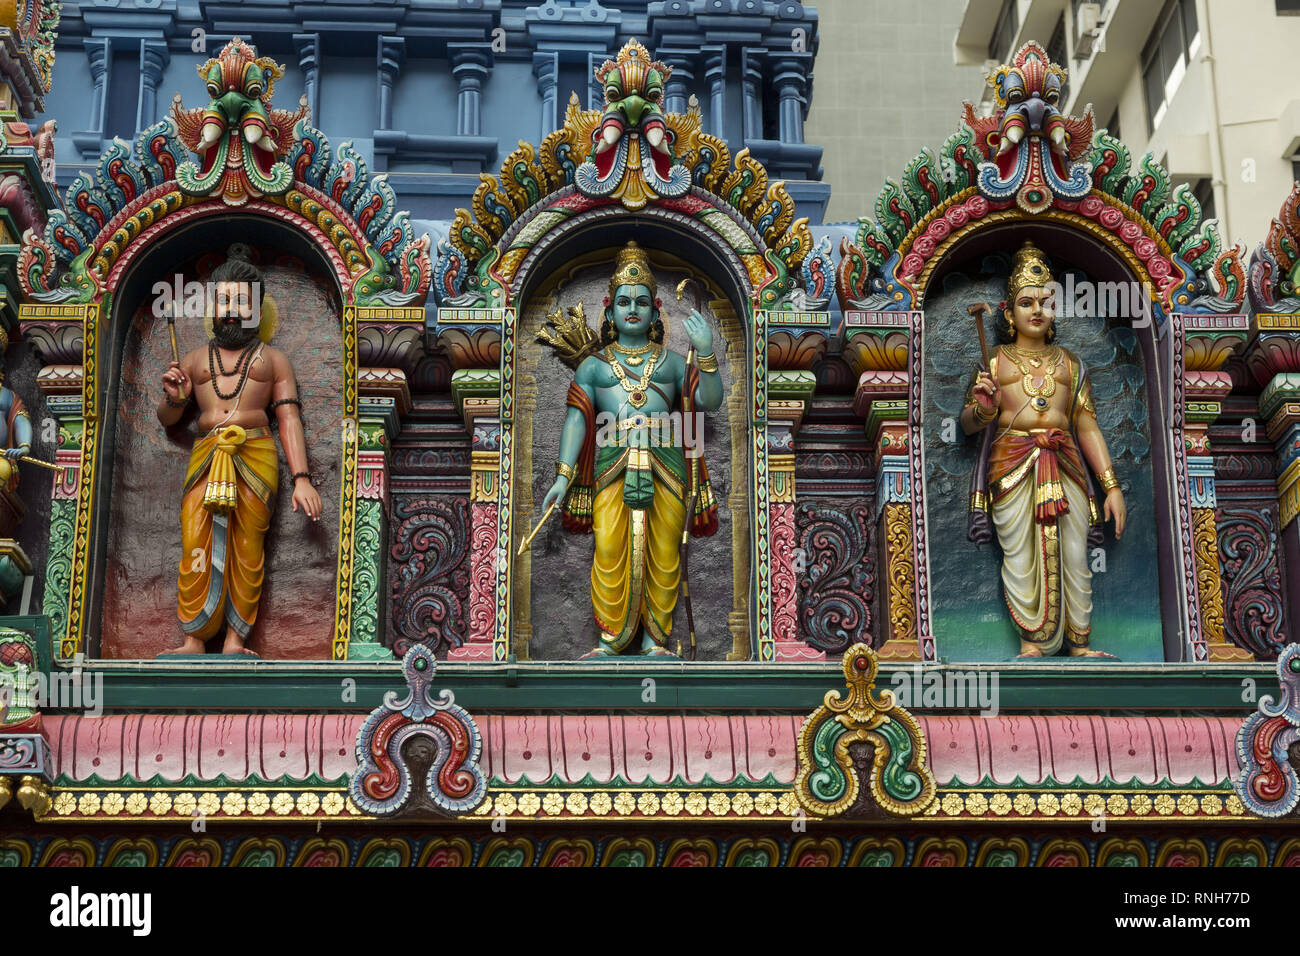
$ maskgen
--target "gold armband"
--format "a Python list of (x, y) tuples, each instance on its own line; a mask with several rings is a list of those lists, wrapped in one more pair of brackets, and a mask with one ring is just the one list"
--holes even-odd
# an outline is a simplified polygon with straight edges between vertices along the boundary
[(556, 467), (557, 475), (566, 477), (571, 483), (576, 476), (575, 469), (571, 466), (562, 461), (556, 461)]
[(696, 363), (701, 372), (710, 373), (715, 373), (719, 371), (719, 366), (716, 354), (711, 354), (706, 356), (697, 356)]
[(1112, 466), (1098, 476), (1099, 482), (1103, 490), (1107, 492), (1120, 486), (1114, 470)]

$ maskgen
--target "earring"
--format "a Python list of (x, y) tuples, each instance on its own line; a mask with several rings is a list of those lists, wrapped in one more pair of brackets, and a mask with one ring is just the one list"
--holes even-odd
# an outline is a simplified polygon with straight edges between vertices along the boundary
[(607, 344), (616, 340), (616, 330), (612, 319), (606, 317), (602, 323), (601, 328), (601, 341)]
[(649, 335), (650, 340), (657, 344), (663, 344), (665, 333), (665, 328), (662, 320), (655, 319), (651, 324)]

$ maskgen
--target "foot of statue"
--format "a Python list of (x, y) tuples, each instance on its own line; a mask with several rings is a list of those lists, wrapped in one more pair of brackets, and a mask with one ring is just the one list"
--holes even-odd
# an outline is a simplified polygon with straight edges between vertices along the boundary
[(1022, 642), (1021, 648), (1021, 652), (1016, 659), (1042, 658), (1045, 656), (1041, 648), (1036, 645), (1026, 642)]
[(183, 644), (178, 648), (167, 650), (158, 654), (157, 657), (162, 657), (180, 655), (203, 654), (205, 651), (205, 642), (191, 635), (187, 635), (184, 639)]
[(617, 656), (616, 652), (611, 649), (606, 645), (602, 643), (592, 650), (581, 656), (578, 660), (584, 660), (597, 659)]
[(256, 658), (260, 656), (255, 652), (245, 646), (242, 637), (232, 628), (228, 627), (226, 633), (222, 653), (228, 655), (242, 655)]
[(1068, 653), (1069, 657), (1096, 658), (1118, 660), (1115, 655), (1091, 649), (1086, 647), (1078, 648), (1071, 647)]
[(643, 634), (640, 651), (642, 656), (653, 657), (664, 657), (678, 659), (678, 656), (667, 649), (659, 645), (652, 637), (647, 634)]

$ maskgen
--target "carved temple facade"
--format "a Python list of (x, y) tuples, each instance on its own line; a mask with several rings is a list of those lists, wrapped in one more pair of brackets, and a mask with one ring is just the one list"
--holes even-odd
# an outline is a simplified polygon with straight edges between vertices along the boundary
[[(1033, 43), (995, 74), (1000, 107), (917, 156), (837, 245), (809, 225), (817, 158), (799, 133), (811, 62), (744, 52), (811, 19), (797, 4), (742, 2), (719, 23), (704, 4), (544, 5), (484, 4), (465, 43), (423, 46), (440, 13), (411, 3), (400, 22), (376, 24), (380, 99), (373, 135), (318, 128), (307, 23), (265, 23), (247, 41), (222, 36), (201, 76), (258, 68), (278, 80), (288, 50), (305, 80), (296, 108), (294, 80), (242, 88), (236, 119), (191, 75), (168, 111), (159, 101), (171, 44), (191, 26), (174, 11), (80, 9), (58, 29), (101, 65), (88, 132), (71, 134), (81, 166), (56, 199), (37, 135), (0, 153), (17, 184), (5, 223), (22, 242), (10, 262), (8, 384), (25, 394), (35, 432), (31, 453), (56, 467), (24, 474), (1, 570), (0, 668), (19, 690), (0, 720), (0, 863), (166, 864), (863, 865), (1295, 865), (1300, 661), (1291, 634), (1300, 590), (1300, 187), (1286, 197), (1258, 249), (1227, 248), (1186, 187), (1084, 117), (1025, 117), (1008, 94), (1062, 73)], [(663, 299), (667, 344), (683, 343), (686, 308), (667, 291), (694, 279), (714, 334), (726, 397), (704, 433), (720, 525), (691, 558), (696, 660), (579, 660), (597, 637), (586, 596), (591, 540), (549, 525), (522, 551), (551, 481), (570, 374), (537, 340), (548, 318), (581, 305), (594, 318), (617, 251), (633, 240), (646, 250)], [(996, 552), (965, 537), (973, 445), (953, 430), (979, 352), (967, 306), (1006, 290), (1008, 254), (1029, 238), (1048, 255), (1067, 288), (1138, 289), (1127, 305), (1072, 302), (1059, 315), (1061, 340), (1084, 358), (1130, 512), (1131, 531), (1092, 550), (1094, 645), (1119, 660), (1020, 660), (998, 588)], [(205, 278), (233, 241), (253, 247), (281, 313), (274, 343), (296, 361), (322, 522), (306, 528), (281, 499), (267, 548), (267, 591), (249, 646), (262, 657), (158, 657), (179, 643), (174, 582), (181, 551), (176, 509), (189, 450), (152, 417), (169, 341), (155, 286)], [(595, 76), (649, 60), (666, 75), (660, 134), (652, 138), (623, 87), (576, 92), (503, 158), (483, 146), (481, 82), (498, 25), (529, 102), (551, 62)], [(383, 78), (402, 69), (400, 50), (450, 65), (457, 134), (428, 133)], [(32, 118), (49, 88), (55, 9), (36, 2), (13, 25), (28, 73), (8, 77), (16, 117)], [(404, 209), (405, 159), (472, 177), (436, 243)], [(131, 16), (164, 39), (141, 41), (135, 135), (113, 141), (113, 70), (137, 48), (106, 37)], [(731, 43), (728, 23), (740, 32), (741, 78), (726, 75), (719, 99), (688, 102), (681, 78), (709, 78), (709, 43)], [(97, 707), (39, 695), (62, 674), (65, 687), (98, 688)], [(997, 689), (994, 701), (947, 693), (961, 683)], [(269, 138), (239, 149), (251, 114)], [(192, 318), (176, 328), (194, 346), (203, 332)], [(207, 835), (173, 825), (202, 812)], [(745, 109), (722, 109), (739, 85)]]

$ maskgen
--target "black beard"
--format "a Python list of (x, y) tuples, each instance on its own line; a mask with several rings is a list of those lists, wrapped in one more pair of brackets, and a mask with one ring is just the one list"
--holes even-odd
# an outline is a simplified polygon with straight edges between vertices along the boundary
[(258, 335), (258, 328), (254, 326), (246, 327), (239, 321), (232, 323), (215, 322), (213, 329), (213, 339), (219, 347), (230, 349), (243, 348)]

